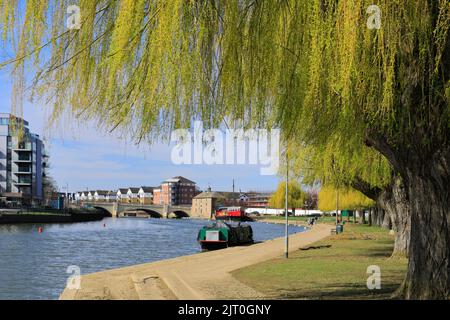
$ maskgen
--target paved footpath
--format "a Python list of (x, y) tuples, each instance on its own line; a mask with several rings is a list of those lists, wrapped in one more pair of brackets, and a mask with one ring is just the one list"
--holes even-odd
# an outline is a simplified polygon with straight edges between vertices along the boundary
[[(100, 272), (82, 276), (80, 289), (65, 289), (59, 299), (192, 299), (265, 299), (264, 295), (257, 291), (245, 285), (231, 276), (230, 272), (237, 269), (282, 256), (284, 249), (284, 238), (282, 237), (249, 246), (242, 246), (184, 256), (171, 259)], [(322, 239), (330, 234), (331, 225), (317, 224), (308, 231), (291, 235), (289, 239), (289, 251), (295, 251), (302, 247)]]

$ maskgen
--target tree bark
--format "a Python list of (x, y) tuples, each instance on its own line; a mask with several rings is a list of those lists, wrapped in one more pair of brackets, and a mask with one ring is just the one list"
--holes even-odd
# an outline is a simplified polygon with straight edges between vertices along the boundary
[(383, 154), (401, 176), (406, 188), (411, 220), (411, 231), (409, 249), (408, 272), (399, 293), (408, 299), (450, 299), (450, 152), (450, 148), (443, 145), (420, 145), (420, 137), (416, 138), (418, 145), (408, 145), (405, 149), (402, 145), (395, 148), (391, 147), (385, 138), (370, 139), (370, 144)]
[(380, 227), (382, 226), (384, 217), (384, 213), (383, 209), (379, 206), (377, 206), (373, 208), (372, 217), (372, 224)]
[(371, 186), (370, 184), (357, 177), (351, 186), (376, 202), (378, 207), (386, 211), (382, 223), (379, 223), (379, 209), (375, 209), (371, 222), (389, 229), (393, 228), (395, 232), (395, 238), (394, 249), (392, 255), (395, 256), (407, 256), (409, 248), (410, 238), (410, 216), (408, 199), (407, 195), (407, 191), (402, 181), (401, 177), (395, 177), (392, 182), (383, 189)]
[(397, 177), (389, 186), (384, 189), (377, 201), (381, 207), (385, 209), (387, 215), (390, 219), (392, 229), (395, 231), (395, 238), (394, 249), (392, 255), (395, 256), (407, 256), (409, 251), (411, 224), (409, 205), (406, 189), (400, 177)]
[(450, 190), (450, 179), (438, 175), (434, 171), (424, 176), (409, 172), (409, 183), (408, 188), (411, 208), (411, 238), (409, 255), (408, 272), (403, 287), (404, 296), (408, 299), (450, 299)]
[(381, 225), (381, 227), (386, 229), (390, 230), (392, 225), (391, 222), (390, 214), (385, 210), (383, 210), (383, 219)]

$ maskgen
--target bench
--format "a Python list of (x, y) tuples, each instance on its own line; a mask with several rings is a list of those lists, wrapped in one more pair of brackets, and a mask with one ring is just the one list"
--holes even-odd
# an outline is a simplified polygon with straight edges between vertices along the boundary
[(336, 228), (332, 229), (331, 230), (331, 234), (334, 235), (332, 234), (337, 234), (337, 232)]

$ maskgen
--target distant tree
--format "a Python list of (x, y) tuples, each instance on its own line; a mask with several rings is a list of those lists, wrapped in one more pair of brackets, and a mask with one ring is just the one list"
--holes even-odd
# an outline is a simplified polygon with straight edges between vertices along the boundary
[[(302, 189), (298, 182), (294, 181), (288, 183), (288, 207), (292, 209), (295, 214), (295, 208), (303, 208), (308, 197), (308, 194), (304, 191)], [(285, 208), (285, 190), (286, 182), (280, 182), (276, 190), (269, 200), (269, 205), (274, 208)]]
[[(332, 211), (336, 210), (336, 199), (338, 195), (339, 199), (339, 210), (344, 209), (350, 210), (354, 210), (372, 207), (375, 205), (375, 202), (364, 195), (358, 191), (351, 189), (341, 189), (337, 190), (333, 187), (323, 186), (319, 193), (319, 202), (318, 204), (319, 210), (326, 211)], [(336, 194), (338, 190), (339, 194)]]
[(48, 205), (50, 201), (51, 201), (54, 194), (58, 192), (58, 186), (56, 182), (52, 177), (47, 174), (43, 177), (43, 200), (44, 205)]

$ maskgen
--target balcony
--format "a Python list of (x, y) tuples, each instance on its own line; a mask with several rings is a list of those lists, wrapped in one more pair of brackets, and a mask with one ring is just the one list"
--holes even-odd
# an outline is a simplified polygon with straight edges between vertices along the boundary
[(20, 143), (16, 145), (16, 146), (11, 149), (14, 151), (19, 152), (23, 151), (30, 152), (32, 151), (31, 144), (30, 142), (25, 142), (27, 143)]
[(30, 180), (26, 180), (15, 182), (14, 181), (14, 185), (19, 186), (30, 186), (32, 184), (31, 179)]
[(23, 169), (19, 168), (19, 169), (13, 171), (13, 173), (17, 175), (21, 174), (25, 174), (25, 175), (29, 174), (33, 174), (32, 173), (31, 169)]
[(32, 161), (30, 154), (24, 154), (27, 156), (25, 156), (21, 154), (17, 157), (13, 157), (13, 159), (12, 161), (16, 163), (31, 163)]

